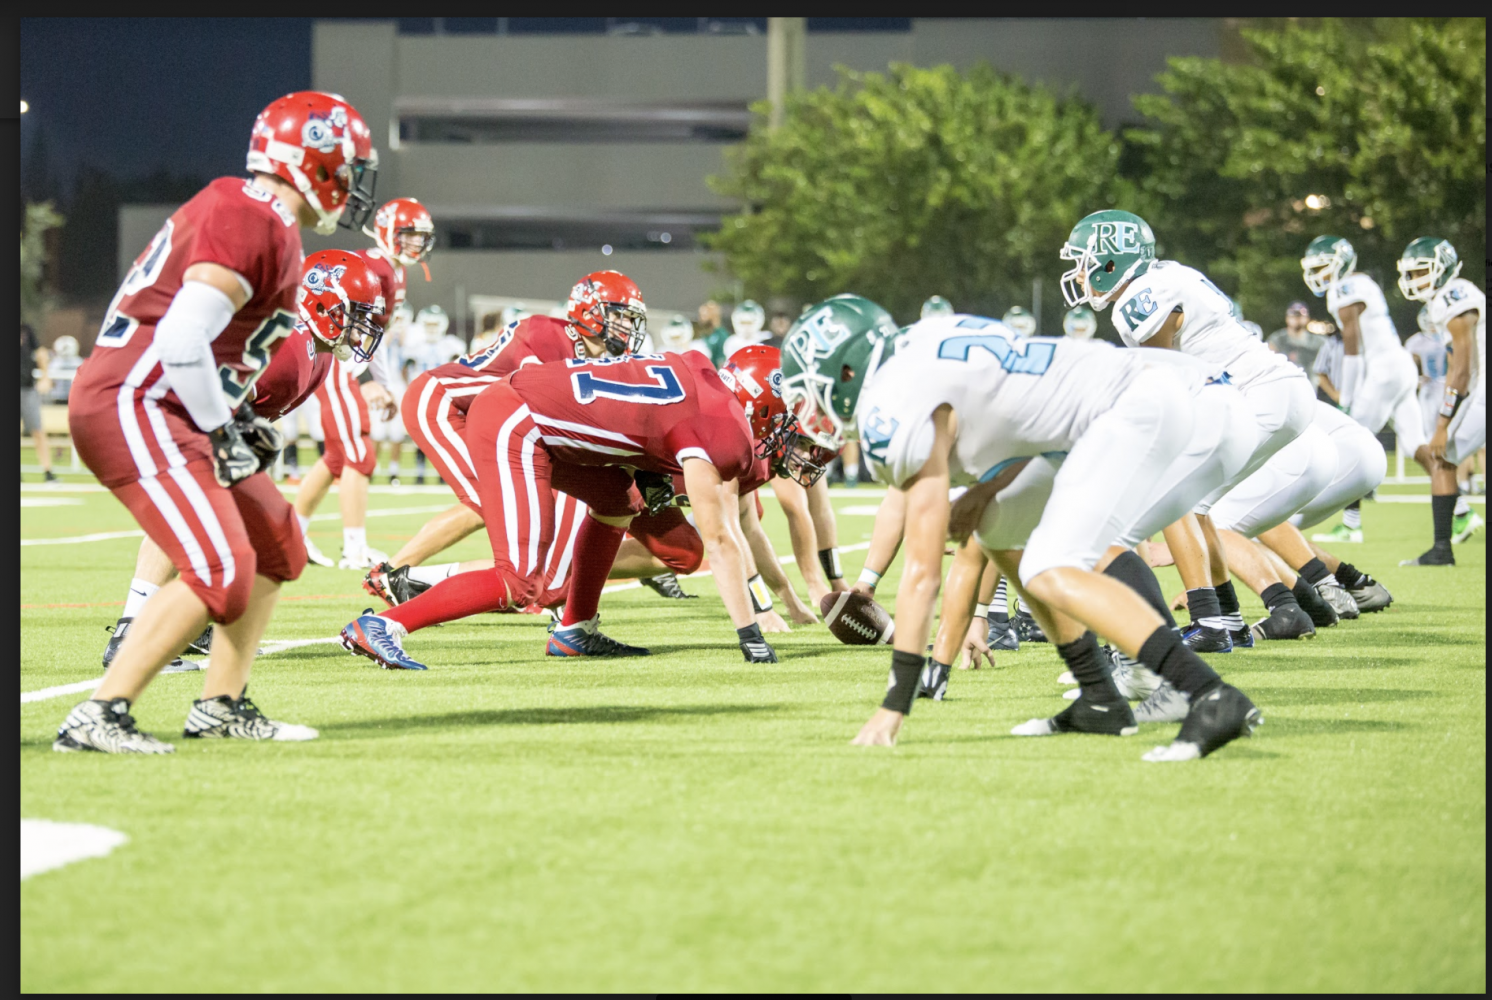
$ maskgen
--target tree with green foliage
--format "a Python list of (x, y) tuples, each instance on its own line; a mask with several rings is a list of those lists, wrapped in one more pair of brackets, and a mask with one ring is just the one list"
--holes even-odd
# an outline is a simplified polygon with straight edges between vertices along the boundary
[(754, 105), (756, 120), (745, 143), (727, 153), (727, 171), (710, 181), (715, 190), (744, 204), (743, 213), (727, 217), (710, 242), (751, 297), (788, 296), (809, 302), (846, 291), (868, 295), (908, 322), (928, 295), (943, 294), (960, 310), (999, 313), (1011, 305), (1030, 303), (1033, 278), (1046, 276), (1047, 327), (1053, 327), (1060, 307), (1057, 251), (1075, 220), (1092, 210), (1117, 204), (1125, 184), (1118, 178), (1119, 143), (1101, 125), (1092, 105), (978, 66), (963, 74), (948, 65), (926, 69), (895, 63), (886, 74), (841, 70), (838, 85), (790, 95), (781, 127), (768, 129), (766, 103)]
[[(1164, 93), (1134, 99), (1147, 124), (1126, 134), (1139, 153), (1135, 177), (1145, 196), (1135, 206), (1153, 225), (1162, 255), (1203, 268), (1263, 324), (1283, 315), (1287, 302), (1304, 296), (1298, 261), (1309, 239), (1324, 232), (1347, 237), (1359, 251), (1360, 266), (1388, 286), (1396, 279), (1394, 263), (1407, 241), (1424, 234), (1450, 239), (1466, 263), (1464, 275), (1480, 284), (1485, 281), (1485, 223), (1486, 55), (1485, 20), (1467, 19), (1341, 21), (1332, 19), (1243, 31), (1248, 58), (1238, 65), (1205, 58), (1174, 58), (1159, 79)], [(1390, 292), (1389, 302), (1410, 326), (1417, 307)]]
[(51, 202), (27, 203), (24, 207), (24, 226), (20, 234), (20, 316), (23, 321), (39, 328), (49, 303), (45, 281), (46, 247), (46, 233), (63, 225), (64, 221)]

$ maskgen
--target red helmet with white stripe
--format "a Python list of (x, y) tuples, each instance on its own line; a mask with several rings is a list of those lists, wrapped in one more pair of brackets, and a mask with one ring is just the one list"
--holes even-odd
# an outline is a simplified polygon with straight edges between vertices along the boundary
[(275, 175), (292, 184), (318, 216), (317, 232), (327, 236), (334, 232), (340, 220), (349, 228), (362, 228), (372, 211), (377, 158), (367, 125), (355, 109), (339, 95), (304, 90), (287, 95), (267, 105), (254, 122), (246, 166), (249, 171)]
[(572, 332), (599, 341), (607, 353), (613, 356), (636, 352), (641, 346), (646, 335), (646, 307), (638, 286), (622, 273), (608, 270), (590, 273), (573, 287), (567, 306), (567, 318)]
[(339, 360), (363, 362), (370, 360), (382, 337), (386, 304), (378, 276), (363, 258), (354, 253), (338, 250), (327, 250), (312, 254), (304, 262), (301, 282), (297, 295), (297, 306), (300, 317), (320, 345), (330, 349)]
[(765, 345), (752, 345), (736, 351), (718, 373), (723, 383), (733, 392), (744, 408), (753, 438), (757, 441), (756, 456), (768, 460), (774, 475), (786, 476), (810, 487), (825, 472), (826, 464), (816, 463), (814, 452), (800, 447), (798, 418), (789, 411), (782, 395), (781, 353), (778, 348)]
[(435, 246), (433, 220), (428, 210), (414, 198), (397, 198), (383, 204), (378, 210), (371, 227), (365, 227), (365, 233), (373, 238), (382, 250), (393, 259), (406, 266), (411, 266), (426, 259)]

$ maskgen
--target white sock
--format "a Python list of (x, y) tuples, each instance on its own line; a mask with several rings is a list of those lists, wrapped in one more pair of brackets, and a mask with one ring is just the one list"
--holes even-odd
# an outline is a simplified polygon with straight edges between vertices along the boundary
[(1007, 589), (1007, 580), (1002, 577), (999, 581), (990, 605), (991, 611), (998, 615), (1008, 616)]
[(1458, 496), (1456, 505), (1453, 511), (1453, 516), (1460, 517), (1469, 514), (1471, 509), (1468, 500), (1463, 496)]
[(388, 472), (390, 476), (395, 477), (399, 476), (399, 464), (397, 460), (391, 460), (388, 464)]
[(304, 516), (297, 513), (297, 519), (303, 535), (307, 535), (309, 532), (309, 528), (310, 520), (309, 516)]
[(843, 467), (845, 478), (858, 480), (859, 476), (859, 466), (858, 462), (854, 463), (845, 462)]
[(1360, 529), (1362, 524), (1360, 509), (1347, 508), (1343, 510), (1343, 524), (1353, 530)]
[(351, 527), (343, 527), (343, 552), (360, 552), (366, 548), (366, 527), (349, 528)]
[(460, 563), (448, 563), (446, 564), (427, 565), (410, 568), (408, 572), (409, 579), (432, 586), (446, 579), (457, 571)]
[(159, 586), (135, 577), (131, 582), (122, 617), (127, 618), (135, 618), (143, 608), (148, 599), (158, 590)]

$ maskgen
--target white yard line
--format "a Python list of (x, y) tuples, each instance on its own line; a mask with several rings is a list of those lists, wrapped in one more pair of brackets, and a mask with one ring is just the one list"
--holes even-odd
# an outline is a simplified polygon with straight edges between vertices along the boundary
[(92, 679), (50, 687), (29, 692), (21, 692), (21, 703), (25, 704), (92, 690), (98, 686), (102, 678), (98, 677)]
[(64, 823), (35, 819), (20, 819), (20, 878), (24, 879), (83, 859), (104, 857), (130, 839), (120, 831), (90, 824)]
[[(124, 538), (143, 537), (143, 531), (137, 529), (128, 531), (107, 532), (47, 539), (20, 539), (21, 546), (40, 545), (82, 544), (91, 542)], [(422, 513), (432, 513), (446, 510), (451, 505), (424, 505), (420, 506), (368, 510), (366, 514), (367, 518), (397, 516)], [(329, 512), (313, 515), (309, 520), (314, 521), (340, 520), (340, 514)]]
[[(1376, 502), (1383, 503), (1412, 504), (1430, 504), (1431, 496), (1427, 494), (1379, 494), (1376, 498)], [(1464, 499), (1473, 504), (1486, 504), (1486, 495), (1464, 495)]]

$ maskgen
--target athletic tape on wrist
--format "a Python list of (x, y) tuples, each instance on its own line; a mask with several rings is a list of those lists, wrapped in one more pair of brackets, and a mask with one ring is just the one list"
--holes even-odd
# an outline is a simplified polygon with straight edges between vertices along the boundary
[(1439, 416), (1449, 419), (1453, 419), (1464, 398), (1458, 391), (1446, 386), (1439, 411)]
[(830, 548), (818, 550), (818, 558), (830, 582), (843, 579), (843, 571), (837, 548)]
[(977, 618), (981, 618), (988, 619), (989, 605), (985, 604), (977, 604), (973, 615)]
[(874, 590), (883, 575), (865, 566), (860, 572), (857, 582)]
[(909, 715), (920, 685), (921, 673), (926, 661), (922, 655), (894, 650), (892, 657), (891, 673), (888, 682), (888, 689), (881, 707), (904, 714)]
[(748, 579), (748, 591), (750, 595), (754, 613), (762, 613), (772, 610), (773, 604), (771, 595), (760, 574), (758, 574)]

